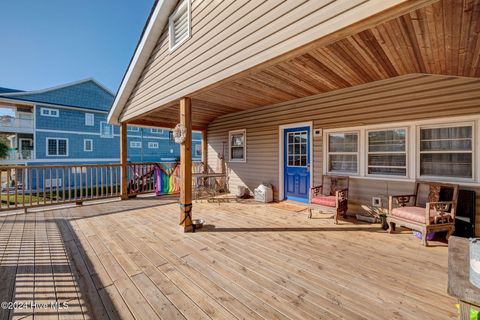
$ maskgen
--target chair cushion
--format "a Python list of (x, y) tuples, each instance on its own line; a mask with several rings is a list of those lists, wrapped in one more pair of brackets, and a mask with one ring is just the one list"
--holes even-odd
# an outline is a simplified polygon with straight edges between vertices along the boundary
[[(426, 216), (426, 209), (421, 207), (407, 206), (405, 207), (400, 207), (392, 209), (391, 215), (394, 216), (399, 217), (404, 219), (421, 223), (426, 223), (425, 214)], [(430, 213), (430, 222), (433, 222), (436, 213), (433, 209)]]
[(316, 196), (311, 199), (311, 203), (325, 206), (332, 207), (336, 207), (336, 196), (334, 196), (318, 195), (320, 196)]

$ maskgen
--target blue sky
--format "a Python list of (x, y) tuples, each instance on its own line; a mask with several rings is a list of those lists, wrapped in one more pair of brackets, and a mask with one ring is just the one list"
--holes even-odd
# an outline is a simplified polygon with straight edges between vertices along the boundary
[(1, 32), (0, 53), (0, 86), (26, 90), (36, 90), (92, 77), (99, 81), (113, 91), (116, 92), (133, 53), (142, 30), (153, 4), (153, 0), (0, 0), (0, 28)]

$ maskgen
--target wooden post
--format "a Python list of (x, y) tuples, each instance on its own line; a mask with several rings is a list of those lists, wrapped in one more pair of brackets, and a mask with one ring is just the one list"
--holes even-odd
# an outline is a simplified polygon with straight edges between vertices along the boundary
[(125, 123), (121, 123), (120, 128), (120, 151), (121, 159), (120, 157), (121, 165), (121, 199), (123, 200), (127, 200), (128, 198), (127, 181), (127, 124)]
[(203, 171), (204, 173), (208, 173), (208, 147), (207, 136), (207, 132), (206, 130), (202, 130), (202, 146), (201, 144), (202, 149), (201, 160), (203, 164)]
[(193, 230), (192, 225), (192, 120), (191, 115), (192, 117), (191, 98), (185, 97), (180, 100), (180, 123), (184, 125), (186, 129), (186, 134), (184, 142), (180, 146), (180, 173), (181, 177), (180, 198), (180, 225), (183, 225), (184, 232), (190, 232)]

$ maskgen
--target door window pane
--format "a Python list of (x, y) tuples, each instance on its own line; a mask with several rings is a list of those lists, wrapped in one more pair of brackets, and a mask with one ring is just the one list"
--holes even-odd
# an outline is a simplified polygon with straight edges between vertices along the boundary
[(308, 164), (308, 131), (300, 131), (298, 132), (288, 132), (287, 135), (287, 156), (288, 158), (287, 165), (291, 167), (306, 167)]

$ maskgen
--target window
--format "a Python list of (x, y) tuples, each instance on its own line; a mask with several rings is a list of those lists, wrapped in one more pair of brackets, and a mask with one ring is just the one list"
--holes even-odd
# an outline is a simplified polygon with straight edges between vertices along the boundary
[(190, 0), (182, 0), (177, 8), (174, 12), (169, 18), (169, 41), (170, 51), (172, 52), (190, 37), (191, 33), (191, 19), (190, 4)]
[(100, 136), (103, 138), (113, 138), (113, 126), (109, 124), (106, 122), (101, 122), (100, 125)]
[(47, 156), (68, 156), (68, 139), (62, 138), (47, 138), (46, 141), (46, 149)]
[(157, 142), (148, 142), (148, 148), (151, 149), (155, 149), (159, 147), (159, 143)]
[(230, 160), (232, 162), (246, 162), (246, 130), (240, 130), (236, 131), (229, 131), (229, 140)]
[(130, 143), (130, 147), (133, 148), (142, 148), (142, 142), (140, 141), (131, 141)]
[(462, 126), (451, 126), (421, 127), (419, 135), (420, 167), (420, 176), (459, 178), (473, 178), (473, 125), (464, 125)]
[(84, 150), (85, 152), (89, 152), (93, 151), (93, 140), (91, 139), (84, 139)]
[(288, 150), (287, 155), (288, 159), (287, 162), (287, 166), (292, 167), (306, 167), (308, 159), (307, 160), (308, 148), (308, 131), (298, 131), (294, 132), (287, 132), (287, 139)]
[(86, 113), (85, 116), (85, 125), (88, 126), (94, 126), (94, 114), (90, 113)]
[(40, 110), (40, 114), (43, 116), (55, 117), (59, 117), (59, 111), (58, 109), (44, 108), (42, 107)]
[(138, 132), (139, 130), (139, 128), (138, 127), (128, 126), (127, 127), (127, 132)]
[(368, 142), (367, 143), (367, 152), (368, 156), (367, 163), (367, 175), (374, 175), (399, 176), (403, 177), (407, 176), (407, 163), (406, 140), (407, 130), (404, 128), (400, 128), (396, 129), (378, 130), (371, 131), (367, 131)]
[(196, 144), (195, 147), (195, 156), (197, 157), (201, 157), (202, 155), (202, 145), (200, 144)]
[(151, 129), (151, 133), (158, 133), (163, 134), (163, 129), (159, 129), (153, 128)]
[(359, 132), (336, 132), (327, 134), (327, 154), (328, 164), (327, 171), (333, 173), (350, 173), (357, 174), (359, 165), (358, 166)]

